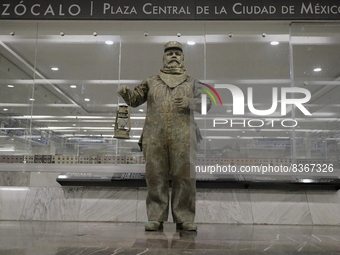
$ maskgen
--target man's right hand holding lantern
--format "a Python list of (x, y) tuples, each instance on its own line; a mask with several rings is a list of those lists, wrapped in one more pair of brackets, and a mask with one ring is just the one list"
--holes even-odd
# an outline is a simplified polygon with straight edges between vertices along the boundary
[(131, 92), (130, 88), (126, 85), (122, 85), (118, 88), (117, 93), (119, 96), (124, 97), (130, 94)]

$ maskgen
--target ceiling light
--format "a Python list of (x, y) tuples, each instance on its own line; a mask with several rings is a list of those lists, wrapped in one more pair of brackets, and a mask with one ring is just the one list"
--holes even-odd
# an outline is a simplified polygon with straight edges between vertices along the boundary
[(74, 85), (70, 85), (71, 88), (76, 88), (78, 86)]
[(140, 113), (141, 112), (145, 111), (143, 109), (139, 109)]
[(89, 101), (91, 100), (88, 98), (83, 99), (88, 102)]
[(313, 179), (300, 179), (301, 182), (306, 183), (311, 183), (316, 181)]
[(3, 111), (8, 111), (8, 109), (6, 108), (4, 108)]
[(233, 111), (230, 109), (228, 109), (227, 112), (230, 113)]
[(111, 41), (105, 41), (105, 44), (110, 45), (111, 45), (115, 42)]
[(277, 41), (273, 41), (269, 44), (274, 45), (279, 45), (279, 42)]
[(195, 42), (193, 41), (188, 41), (187, 44), (190, 45), (195, 45)]
[(32, 101), (36, 100), (33, 98), (28, 99), (31, 101)]
[(312, 71), (316, 72), (320, 72), (322, 69), (318, 67), (319, 68), (314, 68), (314, 70)]
[(73, 124), (73, 126), (76, 126), (76, 124)]
[(13, 85), (7, 85), (8, 88), (13, 88), (15, 86)]
[(54, 71), (58, 71), (60, 69), (57, 67), (51, 67), (51, 70)]

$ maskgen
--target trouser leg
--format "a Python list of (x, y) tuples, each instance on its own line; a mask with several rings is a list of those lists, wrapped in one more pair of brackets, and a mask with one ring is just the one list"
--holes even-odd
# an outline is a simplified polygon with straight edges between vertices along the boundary
[(191, 149), (190, 150), (190, 146), (186, 146), (180, 143), (171, 149), (170, 156), (170, 171), (172, 175), (172, 184), (171, 203), (172, 211), (174, 222), (179, 223), (188, 222), (193, 222), (195, 217), (196, 188), (196, 179), (190, 176), (190, 169), (194, 167), (194, 161), (196, 152)]
[(179, 223), (188, 222), (193, 222), (195, 217), (195, 206), (196, 198), (195, 200), (196, 192), (196, 180), (189, 177), (189, 178), (181, 176), (173, 176), (172, 184), (171, 203), (172, 211), (174, 222)]
[(163, 145), (143, 145), (143, 150), (146, 161), (146, 180), (148, 192), (146, 201), (147, 215), (149, 221), (167, 221), (168, 217), (169, 207), (169, 182), (168, 178), (169, 170), (169, 163), (168, 150), (167, 146)]

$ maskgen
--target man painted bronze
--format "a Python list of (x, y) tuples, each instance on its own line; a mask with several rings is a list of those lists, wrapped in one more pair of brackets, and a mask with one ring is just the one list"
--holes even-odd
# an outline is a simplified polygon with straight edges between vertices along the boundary
[[(145, 230), (157, 230), (163, 228), (163, 222), (168, 220), (169, 202), (169, 172), (172, 176), (171, 206), (173, 218), (179, 229), (196, 231), (197, 227), (194, 222), (195, 212), (196, 180), (190, 173), (194, 173), (194, 167), (197, 149), (197, 140), (196, 136), (197, 128), (193, 115), (193, 111), (201, 112), (201, 93), (199, 81), (187, 74), (184, 65), (184, 55), (182, 51), (182, 45), (178, 42), (171, 41), (166, 44), (164, 48), (163, 63), (164, 65), (159, 74), (149, 77), (131, 91), (127, 85), (122, 85), (117, 92), (129, 106), (136, 107), (147, 101), (147, 112), (142, 137), (142, 144), (143, 152), (146, 162), (146, 178), (148, 193), (146, 201), (148, 221), (145, 225)], [(211, 101), (207, 100), (207, 110), (211, 108)]]

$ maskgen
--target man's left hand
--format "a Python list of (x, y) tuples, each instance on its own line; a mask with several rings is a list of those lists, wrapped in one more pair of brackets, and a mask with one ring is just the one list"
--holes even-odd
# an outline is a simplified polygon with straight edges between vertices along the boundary
[(173, 101), (176, 106), (180, 108), (190, 108), (190, 98), (186, 97), (175, 97)]

